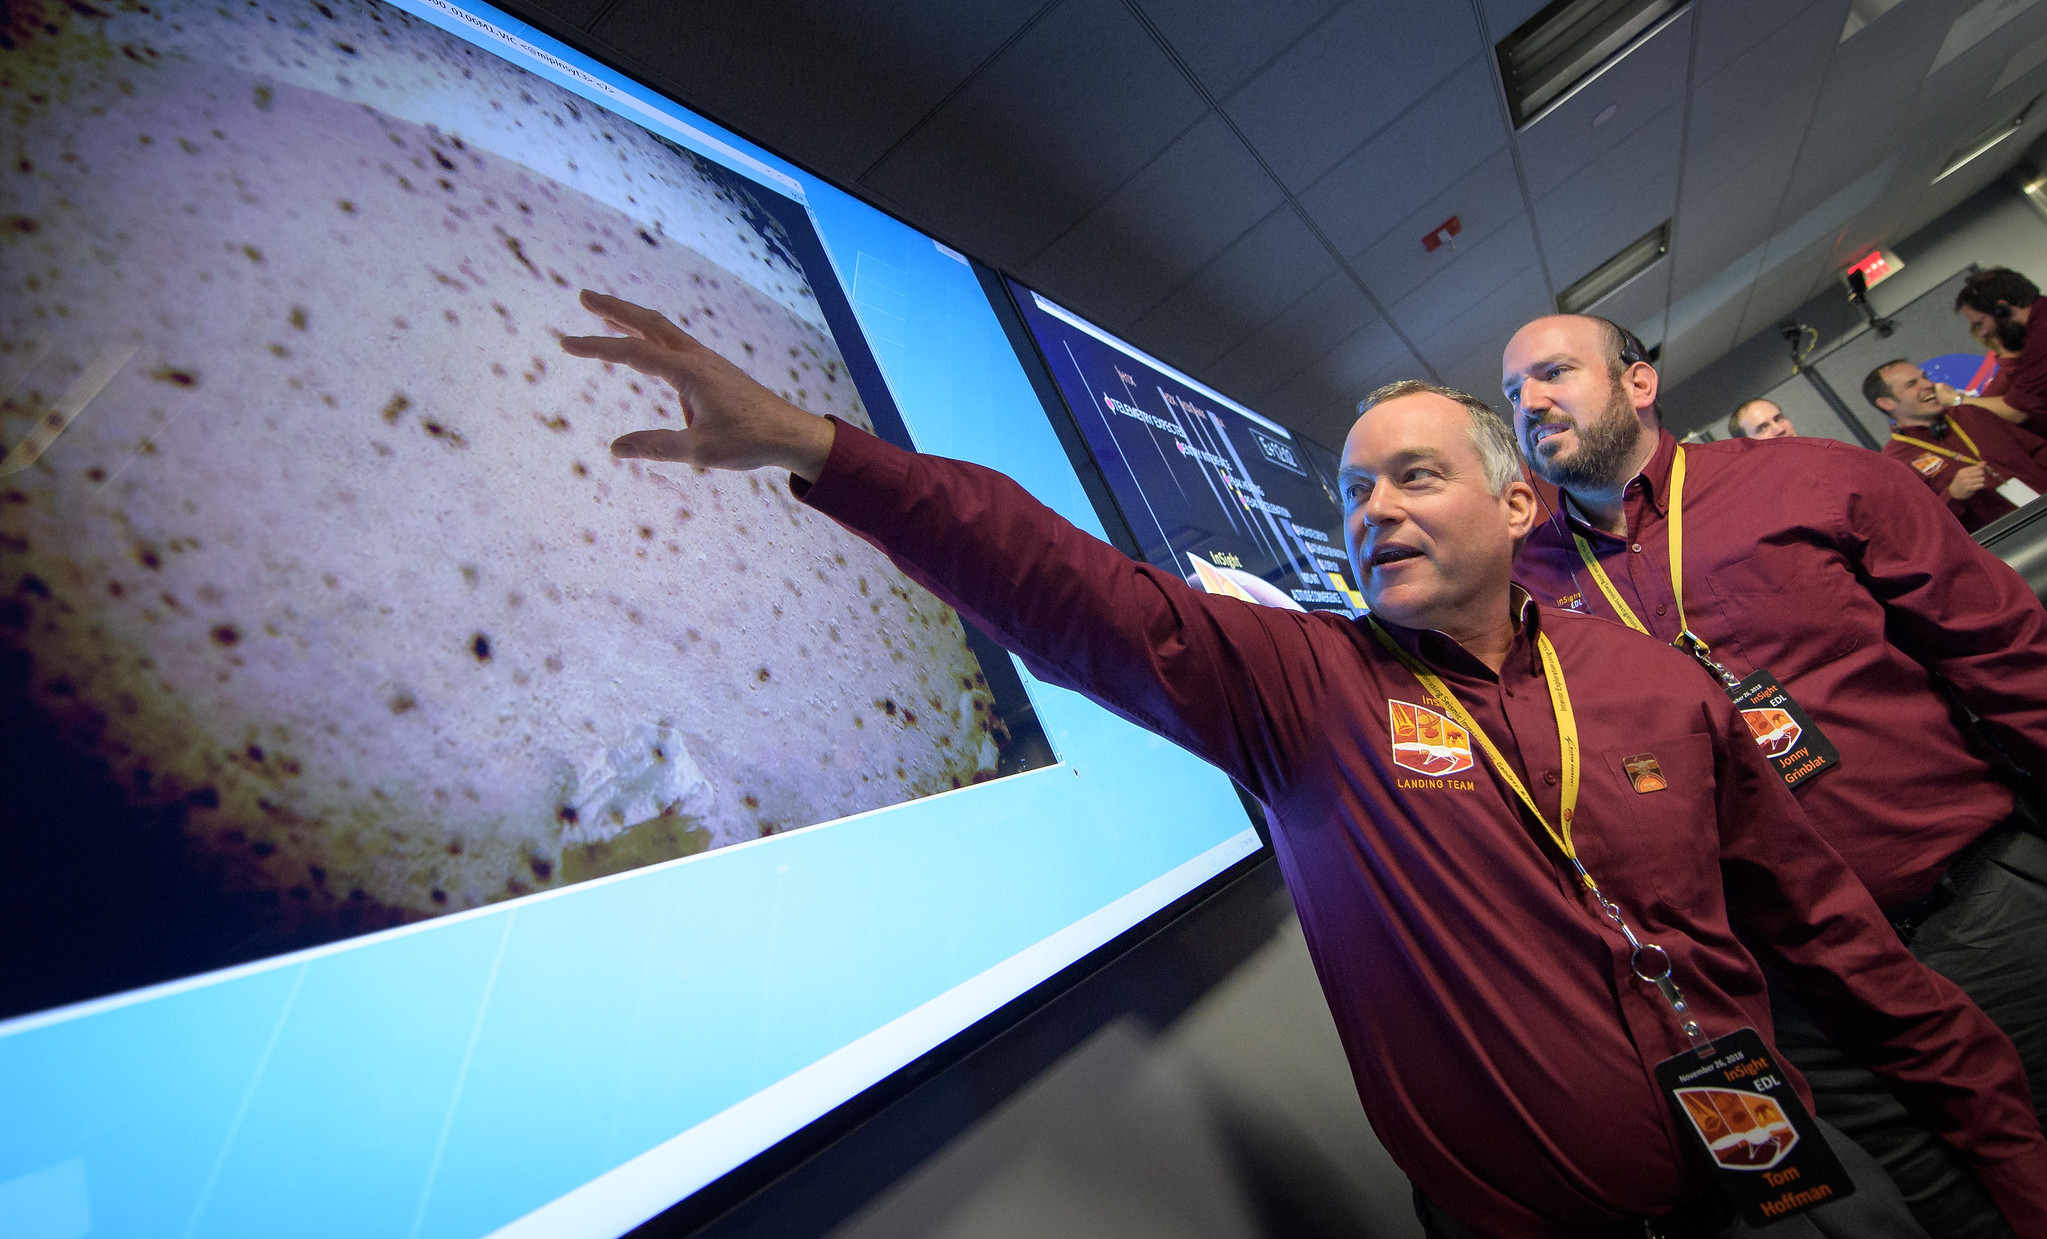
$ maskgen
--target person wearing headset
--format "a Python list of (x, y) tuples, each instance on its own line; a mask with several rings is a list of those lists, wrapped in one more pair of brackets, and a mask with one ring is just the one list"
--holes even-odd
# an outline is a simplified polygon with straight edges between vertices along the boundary
[(1956, 293), (1955, 310), (1964, 317), (1973, 336), (2010, 360), (2001, 363), (1997, 385), (1970, 401), (2039, 436), (2047, 438), (2047, 315), (2036, 318), (2031, 314), (2040, 291), (2030, 279), (2006, 268), (1989, 268), (1971, 273)]
[(1918, 366), (1900, 357), (1876, 367), (1864, 378), (1863, 395), (1891, 424), (1893, 432), (1881, 451), (1911, 468), (1971, 533), (2047, 493), (2047, 441), (2008, 422), (1930, 380)]
[[(2047, 775), (2047, 612), (2013, 569), (1976, 544), (1910, 469), (1877, 453), (1821, 438), (1681, 445), (1660, 423), (1657, 373), (1633, 334), (1603, 318), (1559, 315), (1534, 320), (1514, 335), (1503, 355), (1503, 384), (1532, 471), (1559, 490), (1552, 514), (1533, 530), (1516, 564), (1516, 577), (1539, 601), (1599, 615), (1679, 646), (1734, 697), (1778, 772), (1920, 958), (1970, 992), (2020, 1047), (2037, 1107), (2047, 1102), (2047, 836), (2015, 792), (2013, 764)], [(1872, 1077), (1844, 1061), (1794, 1005), (1778, 1002), (1779, 1044), (1814, 1084), (1820, 1112), (1879, 1156), (1934, 1234), (1996, 1235), (2001, 1225), (1966, 1170)]]

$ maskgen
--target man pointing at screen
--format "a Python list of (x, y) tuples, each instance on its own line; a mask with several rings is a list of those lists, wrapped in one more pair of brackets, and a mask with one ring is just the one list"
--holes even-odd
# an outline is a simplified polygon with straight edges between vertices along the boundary
[(1679, 653), (1608, 624), (1538, 608), (1507, 581), (1516, 546), (1538, 517), (1508, 426), (1478, 401), (1423, 384), (1400, 384), (1374, 395), (1345, 443), (1342, 480), (1348, 547), (1375, 618), (1281, 611), (1202, 593), (1083, 534), (992, 470), (904, 451), (783, 402), (653, 311), (587, 292), (583, 303), (624, 336), (564, 338), (566, 352), (628, 365), (676, 387), (689, 429), (625, 434), (613, 453), (725, 469), (784, 468), (799, 498), (866, 538), (1053, 683), (1069, 686), (1219, 766), (1259, 797), (1366, 1109), (1389, 1151), (1426, 1196), (1425, 1223), (1447, 1236), (1745, 1235), (1737, 1216), (1798, 1216), (1825, 1235), (1919, 1235), (1874, 1163), (1803, 1117), (1796, 1073), (1775, 1062), (1761, 972), (1736, 927), (1806, 991), (1833, 1029), (1968, 1155), (2020, 1234), (2047, 1239), (2047, 1154), (2013, 1049), (1980, 1012), (1901, 949), (1873, 903), (1811, 829), (1721, 693)]

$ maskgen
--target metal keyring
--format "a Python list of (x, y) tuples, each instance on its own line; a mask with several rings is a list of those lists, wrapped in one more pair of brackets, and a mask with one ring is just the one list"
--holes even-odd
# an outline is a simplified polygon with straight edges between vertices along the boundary
[[(1637, 946), (1631, 953), (1631, 967), (1637, 977), (1648, 984), (1659, 984), (1669, 979), (1672, 972), (1671, 960), (1667, 952), (1656, 943), (1647, 943)], [(1654, 972), (1644, 966), (1644, 957), (1650, 952), (1654, 952), (1655, 956), (1660, 961), (1660, 971)]]

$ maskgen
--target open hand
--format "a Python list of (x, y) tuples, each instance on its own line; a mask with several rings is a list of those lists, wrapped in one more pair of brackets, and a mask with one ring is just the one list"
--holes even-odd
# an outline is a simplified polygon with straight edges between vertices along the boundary
[(570, 355), (620, 363), (670, 384), (680, 398), (685, 430), (641, 430), (618, 437), (610, 446), (614, 457), (677, 461), (726, 471), (778, 467), (814, 482), (830, 453), (834, 432), (832, 424), (777, 397), (736, 366), (652, 309), (585, 289), (579, 301), (621, 336), (562, 337), (561, 348)]

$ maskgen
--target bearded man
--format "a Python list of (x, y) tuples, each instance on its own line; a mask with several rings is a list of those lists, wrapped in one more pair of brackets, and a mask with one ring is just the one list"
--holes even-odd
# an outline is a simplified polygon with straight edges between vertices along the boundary
[[(1723, 684), (1812, 821), (1875, 897), (1916, 955), (1968, 991), (2020, 1046), (2037, 1106), (2047, 1099), (2047, 837), (2015, 795), (2013, 764), (2047, 774), (2047, 613), (2016, 573), (1977, 544), (1909, 469), (1876, 453), (1819, 438), (1682, 445), (1660, 425), (1657, 373), (1632, 333), (1602, 318), (1558, 315), (1535, 320), (1516, 333), (1503, 355), (1503, 390), (1514, 407), (1517, 436), (1536, 474), (1561, 492), (1519, 557), (1515, 577), (1541, 601), (1608, 618), (1678, 646)], [(1878, 1082), (1835, 1055), (1800, 1012), (1779, 1002), (1779, 1043), (1814, 1083), (1821, 1112), (1880, 1157), (1933, 1234), (2000, 1235), (1999, 1222), (1968, 1174)], [(1979, 718), (1973, 726), (1952, 701), (1958, 699)]]

